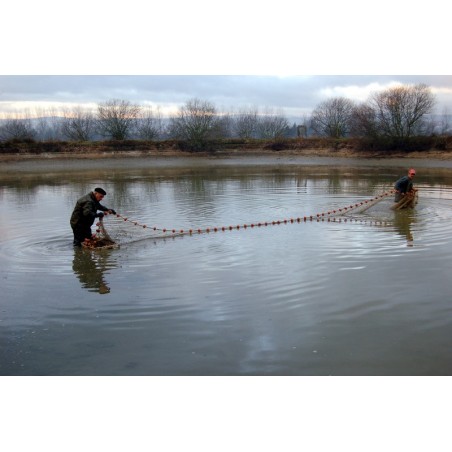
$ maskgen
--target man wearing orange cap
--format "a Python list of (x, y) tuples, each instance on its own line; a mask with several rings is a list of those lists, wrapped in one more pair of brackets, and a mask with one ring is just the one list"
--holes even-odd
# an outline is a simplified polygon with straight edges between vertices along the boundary
[(399, 202), (407, 193), (411, 193), (416, 191), (413, 186), (413, 178), (416, 174), (415, 169), (411, 168), (408, 171), (408, 175), (402, 177), (395, 183), (394, 188), (396, 190), (394, 202)]

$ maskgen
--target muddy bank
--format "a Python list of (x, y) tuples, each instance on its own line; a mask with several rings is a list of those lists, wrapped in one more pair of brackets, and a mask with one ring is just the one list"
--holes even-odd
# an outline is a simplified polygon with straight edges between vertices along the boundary
[(126, 168), (130, 169), (139, 168), (171, 168), (190, 167), (268, 165), (311, 165), (344, 166), (379, 166), (407, 168), (411, 166), (427, 168), (452, 168), (452, 152), (435, 150), (418, 152), (390, 153), (362, 152), (347, 150), (321, 150), (317, 149), (298, 151), (270, 151), (260, 150), (244, 151), (234, 150), (211, 153), (194, 153), (178, 151), (137, 151), (98, 153), (62, 153), (6, 155), (0, 155), (0, 175), (18, 171), (23, 172), (84, 171), (99, 169), (105, 170)]
[(29, 152), (25, 151), (0, 153), (0, 163), (21, 160), (62, 159), (87, 159), (91, 160), (100, 159), (129, 158), (146, 157), (191, 158), (195, 159), (204, 158), (252, 157), (257, 158), (263, 156), (281, 157), (286, 156), (309, 157), (369, 158), (402, 159), (423, 159), (452, 160), (452, 148), (442, 150), (433, 148), (409, 151), (362, 150), (351, 147), (334, 148), (328, 147), (317, 147), (298, 149), (286, 149), (276, 150), (263, 147), (253, 148), (245, 148), (241, 147), (205, 152), (193, 152), (185, 151), (172, 147), (158, 148), (150, 148), (132, 147), (126, 150), (116, 149), (97, 148), (80, 146), (61, 150), (57, 152)]

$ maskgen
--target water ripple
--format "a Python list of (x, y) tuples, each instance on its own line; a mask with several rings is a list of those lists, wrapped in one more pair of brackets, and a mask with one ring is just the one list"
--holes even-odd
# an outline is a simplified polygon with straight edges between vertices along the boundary
[[(424, 184), (417, 209), (398, 212), (391, 211), (392, 199), (386, 199), (367, 210), (333, 218), (161, 239), (139, 235), (133, 227), (119, 249), (102, 251), (74, 250), (68, 221), (76, 195), (99, 180), (81, 178), (57, 188), (37, 184), (37, 190), (7, 188), (0, 208), (2, 232), (0, 249), (3, 298), (0, 310), (1, 335), (8, 347), (1, 357), (11, 364), (26, 349), (29, 362), (42, 373), (59, 365), (52, 356), (62, 357), (63, 369), (86, 368), (101, 359), (106, 372), (125, 372), (136, 364), (143, 373), (287, 372), (310, 373), (344, 370), (377, 371), (383, 359), (386, 370), (414, 355), (433, 366), (449, 357), (451, 313), (450, 303), (451, 209), (452, 189), (445, 183), (441, 186)], [(297, 166), (286, 171), (250, 169), (249, 175), (230, 173), (224, 168), (214, 174), (192, 172), (168, 176), (145, 172), (122, 179), (120, 174), (107, 181), (116, 210), (146, 224), (179, 229), (239, 225), (313, 215), (369, 198), (373, 191), (381, 191), (393, 175), (373, 176), (370, 171), (363, 176), (349, 167), (338, 178), (337, 169), (323, 167), (312, 172)], [(421, 337), (445, 351), (439, 359), (430, 359)], [(127, 356), (137, 356), (135, 364), (126, 361), (119, 370), (115, 366)], [(346, 350), (360, 355), (352, 361)]]

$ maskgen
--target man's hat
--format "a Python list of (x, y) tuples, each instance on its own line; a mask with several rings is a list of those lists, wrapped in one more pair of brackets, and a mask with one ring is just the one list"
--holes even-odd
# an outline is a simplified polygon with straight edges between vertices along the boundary
[(101, 189), (103, 188), (98, 187), (94, 189), (94, 191), (101, 194), (105, 196), (106, 194), (105, 190)]

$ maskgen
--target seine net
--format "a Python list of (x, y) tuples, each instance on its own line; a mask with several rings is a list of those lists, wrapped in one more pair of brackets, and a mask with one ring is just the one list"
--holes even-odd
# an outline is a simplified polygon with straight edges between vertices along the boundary
[(88, 248), (97, 248), (116, 247), (120, 245), (126, 244), (148, 239), (171, 237), (184, 234), (183, 232), (172, 230), (161, 229), (143, 224), (135, 220), (117, 214), (115, 215), (107, 215), (96, 223), (96, 230), (95, 239)]
[(220, 231), (228, 229), (236, 229), (259, 226), (275, 225), (320, 219), (326, 219), (334, 221), (336, 217), (344, 217), (361, 221), (365, 221), (368, 215), (372, 216), (383, 217), (391, 210), (408, 207), (413, 207), (417, 201), (417, 191), (415, 196), (410, 202), (406, 201), (400, 204), (395, 204), (391, 196), (394, 192), (390, 190), (372, 198), (339, 208), (313, 215), (301, 217), (295, 219), (271, 221), (257, 224), (246, 224), (227, 228), (221, 227), (214, 227), (202, 229), (191, 229), (187, 230), (159, 228), (143, 224), (136, 220), (118, 214), (114, 215), (107, 215), (96, 224), (96, 237), (90, 244), (84, 245), (90, 248), (113, 248), (121, 245), (149, 239), (154, 239)]

